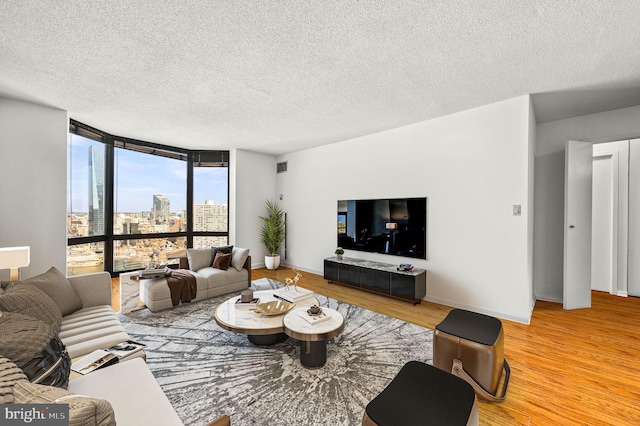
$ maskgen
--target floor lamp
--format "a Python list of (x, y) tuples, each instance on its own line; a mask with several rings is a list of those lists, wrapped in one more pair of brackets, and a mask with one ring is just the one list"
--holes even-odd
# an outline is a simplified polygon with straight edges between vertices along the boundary
[(30, 246), (25, 246), (21, 247), (14, 247), (0, 248), (0, 269), (10, 269), (10, 280), (13, 281), (19, 280), (19, 268), (28, 266), (30, 262)]

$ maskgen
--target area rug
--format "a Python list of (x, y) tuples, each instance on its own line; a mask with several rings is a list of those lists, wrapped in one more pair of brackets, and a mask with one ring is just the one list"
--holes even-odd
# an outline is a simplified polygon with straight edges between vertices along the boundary
[[(292, 339), (269, 347), (254, 346), (245, 336), (223, 330), (216, 324), (213, 316), (216, 306), (229, 298), (232, 294), (193, 303), (187, 303), (171, 309), (155, 313), (145, 309), (121, 315), (123, 325), (132, 338), (146, 344), (147, 364), (185, 425), (203, 425), (223, 414), (229, 414), (234, 426), (263, 424), (278, 425), (359, 425), (367, 403), (379, 393), (408, 361), (417, 360), (432, 364), (432, 334), (431, 330), (323, 296), (316, 295), (321, 305), (337, 310), (345, 317), (345, 329), (340, 335), (328, 341), (326, 366), (312, 371), (301, 366), (299, 359), (299, 343)], [(279, 282), (263, 278), (253, 282), (252, 287), (257, 290), (281, 287)]]

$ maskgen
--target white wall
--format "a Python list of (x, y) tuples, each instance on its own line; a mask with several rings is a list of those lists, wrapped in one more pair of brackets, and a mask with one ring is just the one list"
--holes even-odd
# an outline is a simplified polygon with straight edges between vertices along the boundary
[[(21, 269), (21, 278), (38, 275), (53, 266), (66, 273), (66, 197), (68, 117), (66, 111), (0, 97), (0, 144), (2, 152), (0, 159), (0, 247), (27, 245), (31, 247), (31, 266)], [(0, 271), (0, 279), (8, 279), (8, 271)]]
[[(564, 183), (564, 147), (567, 140), (587, 141), (597, 143), (629, 139), (640, 135), (640, 106), (627, 108), (540, 124), (537, 126), (535, 170), (534, 253), (534, 286), (535, 296), (540, 299), (562, 302), (563, 263)], [(633, 257), (629, 257), (630, 264)]]
[(274, 156), (236, 149), (230, 152), (230, 243), (240, 247), (250, 248), (253, 268), (264, 266), (264, 257), (268, 252), (259, 239), (259, 230), (262, 224), (258, 216), (265, 214), (264, 205), (267, 198), (276, 200), (277, 196), (276, 189), (276, 160)]
[(628, 259), (628, 294), (634, 296), (640, 296), (640, 139), (636, 139), (630, 141), (629, 194), (629, 237), (628, 242), (629, 246)]
[[(66, 269), (66, 218), (68, 115), (66, 111), (0, 97), (0, 144), (3, 154), (0, 159), (0, 247), (31, 245), (31, 265), (20, 270), (23, 278), (39, 274), (54, 266), (64, 273)], [(261, 224), (257, 216), (264, 213), (264, 199), (269, 198), (276, 199), (276, 160), (273, 156), (232, 149), (230, 163), (230, 243), (250, 248), (253, 262), (256, 267), (263, 265), (266, 250), (259, 240), (258, 231)], [(0, 280), (9, 278), (9, 271), (0, 271)]]
[[(348, 251), (345, 255), (396, 264), (407, 261), (428, 270), (426, 299), (523, 322), (529, 321), (533, 300), (531, 273), (532, 244), (528, 237), (531, 233), (532, 165), (533, 152), (532, 143), (535, 131), (529, 123), (533, 117), (528, 95), (441, 118), (335, 144), (289, 154), (277, 159), (288, 161), (288, 172), (277, 175), (278, 193), (284, 194), (282, 205), (288, 213), (288, 264), (322, 274), (324, 257), (332, 256), (336, 245), (336, 224), (337, 200), (394, 197), (428, 197), (427, 216), (427, 261), (376, 254)], [(522, 205), (522, 216), (512, 216), (513, 204)]]
[(535, 247), (534, 246), (535, 222), (534, 218), (535, 204), (535, 147), (537, 138), (536, 135), (537, 130), (535, 113), (531, 97), (529, 97), (528, 144), (528, 182), (529, 186), (528, 191), (527, 208), (527, 224), (528, 228), (527, 239), (527, 249), (528, 253), (527, 258), (528, 265), (527, 274), (527, 279), (530, 284), (529, 288), (530, 292), (529, 297), (532, 302), (531, 310), (533, 310), (533, 304), (535, 300), (535, 295), (533, 283), (533, 275)]

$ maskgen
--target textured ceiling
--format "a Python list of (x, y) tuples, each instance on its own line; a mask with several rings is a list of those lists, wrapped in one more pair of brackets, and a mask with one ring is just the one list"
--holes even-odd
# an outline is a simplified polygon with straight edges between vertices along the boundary
[(67, 110), (72, 118), (117, 135), (190, 148), (221, 149), (236, 148), (279, 154), (335, 142), (436, 117), (532, 92), (538, 122), (640, 104), (640, 9), (636, 0), (576, 1), (471, 1), (466, 0), (406, 1), (307, 0), (303, 1), (124, 1), (120, 0), (38, 1), (3, 0), (0, 4), (0, 95), (33, 101)]

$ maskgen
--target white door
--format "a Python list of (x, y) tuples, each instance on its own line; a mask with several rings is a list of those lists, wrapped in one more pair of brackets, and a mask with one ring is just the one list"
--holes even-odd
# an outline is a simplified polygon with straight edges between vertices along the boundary
[(592, 226), (592, 189), (593, 147), (591, 143), (574, 141), (568, 141), (565, 150), (565, 165), (564, 258), (563, 291), (563, 309), (572, 309), (587, 308), (591, 306), (591, 248)]

